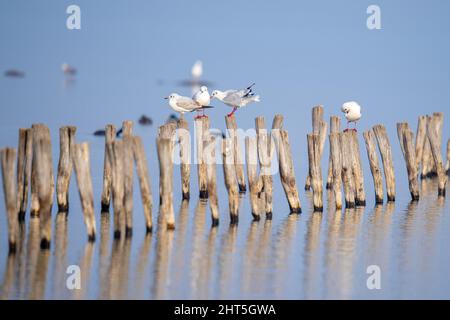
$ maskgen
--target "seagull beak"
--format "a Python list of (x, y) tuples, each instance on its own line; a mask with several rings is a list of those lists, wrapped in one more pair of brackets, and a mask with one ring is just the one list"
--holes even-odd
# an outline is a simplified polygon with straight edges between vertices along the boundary
[(170, 98), (168, 97), (164, 97), (165, 100), (166, 98), (166, 100)]

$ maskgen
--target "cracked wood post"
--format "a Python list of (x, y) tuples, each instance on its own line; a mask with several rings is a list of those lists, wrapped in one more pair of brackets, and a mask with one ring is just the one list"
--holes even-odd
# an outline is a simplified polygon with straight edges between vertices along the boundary
[(208, 199), (207, 182), (207, 172), (206, 165), (204, 159), (204, 138), (205, 134), (209, 132), (209, 118), (195, 118), (195, 127), (197, 158), (198, 177), (199, 191), (199, 199)]
[(417, 172), (418, 170), (418, 173), (421, 168), (422, 161), (425, 142), (428, 139), (426, 133), (427, 121), (427, 117), (425, 116), (419, 116), (418, 120), (416, 136), (415, 143), (415, 153)]
[(135, 136), (133, 139), (133, 149), (134, 158), (136, 165), (136, 169), (138, 177), (143, 207), (145, 220), (146, 220), (146, 232), (148, 233), (152, 232), (152, 210), (153, 204), (150, 180), (148, 172), (148, 166), (142, 141), (140, 137)]
[(387, 196), (388, 201), (395, 201), (395, 196), (396, 192), (395, 189), (395, 178), (394, 169), (391, 146), (386, 131), (385, 127), (382, 125), (375, 125), (373, 128), (374, 133), (378, 143), (379, 150), (381, 155), (384, 171), (386, 184)]
[(86, 143), (77, 144), (73, 145), (73, 160), (81, 204), (85, 224), (87, 228), (88, 240), (91, 242), (95, 241), (96, 235), (96, 226), (94, 212), (94, 200), (90, 164), (90, 159), (89, 144), (85, 142)]
[(178, 131), (180, 151), (180, 170), (181, 174), (182, 196), (183, 200), (190, 200), (190, 178), (191, 142), (190, 138), (188, 122), (181, 118), (178, 122)]
[(313, 206), (314, 212), (323, 212), (323, 198), (322, 175), (320, 161), (320, 136), (317, 134), (308, 134), (307, 137), (308, 154), (309, 166), (309, 173), (310, 181), (313, 191)]
[(289, 142), (288, 132), (284, 130), (279, 130), (276, 144), (278, 157), (280, 177), (283, 188), (288, 201), (291, 213), (301, 213), (301, 206), (297, 188), (292, 157), (291, 148)]
[[(340, 131), (340, 123), (341, 125), (340, 118), (337, 116), (331, 116), (330, 119), (330, 134), (333, 133), (339, 133)], [(326, 189), (332, 189), (333, 187), (332, 178), (333, 180), (333, 172), (332, 167), (333, 167), (332, 163), (331, 148), (331, 144), (330, 146), (330, 151), (329, 160), (328, 173), (326, 187)]]
[(110, 163), (109, 167), (111, 171), (111, 191), (113, 203), (114, 219), (114, 238), (118, 240), (121, 236), (124, 219), (124, 174), (123, 165), (124, 159), (123, 150), (124, 148), (122, 140), (115, 140), (113, 141), (108, 141), (106, 148), (108, 154), (107, 157)]
[(219, 210), (218, 203), (217, 186), (216, 163), (216, 151), (215, 153), (216, 145), (216, 137), (208, 133), (207, 143), (204, 150), (205, 154), (205, 158), (207, 167), (207, 187), (211, 213), (212, 225), (213, 227), (219, 225)]
[(31, 192), (30, 215), (32, 217), (39, 216), (39, 198), (38, 194), (37, 175), (37, 161), (34, 155), (34, 145), (38, 140), (41, 128), (42, 128), (43, 124), (33, 124), (31, 129), (32, 141), (33, 145), (32, 148), (32, 152), (33, 156), (32, 156), (31, 183)]
[[(419, 200), (419, 188), (417, 178), (413, 177), (417, 174), (417, 163), (415, 157), (415, 150), (413, 142), (413, 135), (408, 123), (404, 122), (400, 123), (397, 123), (397, 133), (408, 174), (409, 187), (411, 196), (413, 201)], [(414, 154), (411, 153), (414, 152)]]
[(355, 188), (353, 176), (352, 171), (352, 159), (351, 140), (350, 131), (346, 131), (340, 135), (341, 139), (342, 157), (342, 178), (344, 187), (345, 201), (346, 208), (355, 208)]
[(157, 140), (157, 148), (160, 173), (160, 197), (161, 211), (164, 215), (166, 225), (168, 229), (175, 229), (175, 221), (173, 203), (173, 156), (172, 158), (173, 150), (173, 138), (175, 127), (170, 125), (164, 125), (159, 128), (159, 134)]
[(450, 138), (447, 143), (447, 157), (446, 170), (448, 176), (450, 173)]
[(368, 130), (363, 133), (369, 162), (371, 171), (373, 177), (375, 196), (375, 204), (382, 204), (384, 199), (383, 186), (383, 180), (376, 149), (375, 134), (374, 136), (373, 130)]
[[(319, 105), (312, 108), (312, 133), (315, 134), (319, 134), (319, 135), (323, 134), (322, 129), (323, 131), (323, 122), (324, 124), (323, 118), (324, 110), (323, 106)], [(306, 178), (305, 186), (305, 190), (310, 190), (311, 186), (311, 176), (309, 175), (310, 169), (308, 169), (308, 174)], [(326, 130), (325, 128), (325, 134), (324, 134), (326, 137)], [(325, 137), (322, 138), (325, 140)]]
[(133, 221), (133, 166), (134, 162), (133, 155), (133, 142), (132, 135), (133, 125), (133, 121), (123, 121), (122, 127), (123, 129), (124, 163), (124, 202), (125, 224), (125, 237), (132, 237)]
[(246, 193), (246, 185), (244, 173), (244, 166), (243, 159), (240, 142), (239, 143), (239, 138), (235, 115), (234, 114), (230, 116), (225, 116), (226, 125), (229, 135), (233, 142), (234, 154), (234, 159), (236, 176), (238, 183), (240, 193)]
[(441, 125), (441, 119), (439, 117), (433, 116), (428, 123), (427, 128), (427, 135), (429, 139), (430, 143), (431, 150), (434, 161), (436, 167), (438, 179), (438, 196), (445, 196), (445, 189), (448, 177), (444, 170), (442, 158), (441, 153), (441, 146), (439, 136), (439, 128)]
[[(434, 112), (430, 118), (435, 120), (435, 124), (434, 124), (436, 128), (438, 143), (440, 147), (442, 143), (442, 135), (443, 117), (443, 113), (441, 112)], [(434, 177), (438, 176), (437, 171), (436, 163), (435, 163), (431, 148), (431, 143), (430, 146), (430, 155), (431, 153), (430, 160), (430, 170), (429, 177)]]
[(233, 143), (231, 138), (222, 138), (222, 149), (223, 167), (225, 184), (227, 189), (228, 194), (228, 198), (230, 217), (230, 224), (234, 224), (238, 223), (239, 205), (239, 193), (236, 178), (235, 168), (234, 164)]
[[(433, 162), (430, 141), (428, 135), (426, 134), (422, 157), (422, 163), (421, 178), (423, 179), (432, 177), (433, 175), (432, 173), (434, 164)], [(432, 117), (428, 115), (426, 117), (426, 127), (428, 127), (428, 123), (430, 122)]]
[(116, 129), (114, 125), (110, 124), (105, 126), (105, 146), (104, 157), (103, 180), (103, 186), (101, 198), (101, 212), (105, 213), (109, 212), (112, 190), (112, 175), (111, 162), (108, 157), (109, 157), (107, 149), (108, 145), (115, 141), (116, 133)]
[(355, 184), (355, 202), (356, 206), (366, 206), (366, 199), (364, 185), (364, 177), (361, 162), (359, 142), (357, 133), (354, 129), (350, 131), (351, 143), (352, 166), (352, 170)]
[(258, 204), (259, 200), (258, 195), (262, 190), (263, 186), (263, 182), (261, 176), (257, 174), (258, 159), (256, 137), (251, 137), (247, 136), (245, 139), (245, 144), (246, 164), (250, 197), (251, 209), (253, 218), (256, 222), (260, 220), (260, 209)]
[(17, 190), (18, 199), (17, 197), (18, 205), (18, 218), (19, 222), (24, 221), (28, 203), (28, 197), (31, 174), (32, 150), (32, 136), (31, 129), (27, 129), (21, 128), (19, 131), (19, 142), (18, 146), (17, 171)]
[(16, 150), (12, 148), (6, 148), (1, 150), (0, 151), (0, 156), (2, 175), (4, 199), (7, 214), (8, 232), (9, 254), (15, 253), (17, 248), (19, 239), (18, 208), (16, 182), (14, 173), (16, 157)]
[(342, 194), (341, 190), (342, 182), (342, 159), (341, 144), (340, 140), (341, 140), (339, 132), (333, 132), (329, 134), (330, 146), (330, 160), (332, 173), (332, 177), (331, 182), (335, 200), (335, 206), (338, 210), (342, 208)]
[(73, 157), (73, 148), (75, 143), (75, 139), (76, 127), (68, 126), (60, 128), (59, 132), (60, 138), (60, 155), (58, 165), (57, 179), (56, 188), (58, 208), (58, 212), (63, 212), (67, 213), (69, 209), (69, 199), (68, 201), (69, 194), (68, 189), (69, 187), (73, 164), (72, 161)]
[(52, 181), (53, 176), (52, 169), (52, 154), (50, 136), (50, 130), (44, 125), (38, 125), (34, 127), (35, 131), (33, 135), (33, 160), (35, 164), (36, 184), (39, 203), (40, 231), (40, 236), (41, 240), (40, 245), (41, 249), (49, 249), (51, 240), (51, 221), (52, 201), (54, 184)]
[(274, 143), (270, 140), (272, 140), (271, 135), (267, 130), (265, 126), (265, 121), (264, 117), (260, 116), (255, 119), (255, 123), (257, 138), (258, 157), (260, 166), (260, 174), (262, 178), (264, 195), (265, 195), (265, 205), (266, 219), (272, 219), (273, 203), (273, 179), (271, 169), (272, 161), (274, 150)]

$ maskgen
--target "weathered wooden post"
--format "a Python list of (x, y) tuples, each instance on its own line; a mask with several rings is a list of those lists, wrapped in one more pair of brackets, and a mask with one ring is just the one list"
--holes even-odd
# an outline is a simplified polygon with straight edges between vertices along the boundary
[(441, 153), (441, 146), (439, 138), (439, 128), (441, 124), (441, 118), (437, 117), (438, 116), (433, 116), (428, 123), (427, 130), (427, 135), (429, 140), (432, 154), (436, 168), (437, 172), (438, 180), (438, 196), (445, 196), (445, 189), (448, 177), (444, 170), (442, 158)]
[(448, 176), (450, 173), (450, 138), (447, 143), (447, 157), (446, 170)]
[(107, 143), (106, 149), (108, 154), (107, 157), (110, 164), (109, 166), (111, 175), (111, 188), (113, 201), (114, 219), (114, 238), (118, 240), (121, 236), (122, 231), (122, 227), (124, 224), (124, 163), (124, 148), (122, 140), (114, 140)]
[(72, 172), (73, 162), (72, 164), (73, 148), (75, 141), (76, 127), (68, 126), (60, 128), (59, 132), (60, 138), (60, 155), (58, 164), (58, 168), (56, 188), (58, 208), (58, 212), (62, 212), (67, 213), (69, 209), (69, 203), (68, 199), (69, 195), (68, 190), (70, 182)]
[(289, 205), (291, 213), (301, 213), (301, 206), (297, 188), (295, 176), (292, 156), (291, 149), (289, 142), (288, 132), (284, 130), (279, 130), (278, 134), (275, 130), (276, 139), (275, 139), (277, 148), (280, 176), (281, 182), (287, 198)]
[(361, 163), (359, 142), (356, 130), (350, 130), (351, 144), (352, 168), (354, 181), (355, 183), (355, 202), (356, 206), (366, 206), (366, 199), (364, 185), (364, 177)]
[(110, 144), (115, 141), (116, 133), (116, 129), (114, 125), (108, 124), (105, 128), (105, 147), (104, 158), (103, 181), (103, 186), (101, 198), (101, 211), (107, 213), (105, 212), (109, 212), (112, 190), (112, 175), (111, 162), (108, 157), (108, 153), (107, 149)]
[[(341, 122), (339, 117), (337, 116), (331, 116), (330, 119), (330, 134), (333, 133), (339, 133), (340, 131), (340, 126)], [(333, 177), (332, 165), (331, 146), (330, 144), (330, 151), (329, 160), (328, 173), (327, 180), (326, 189), (332, 189), (333, 185), (332, 181)], [(340, 150), (339, 153), (340, 155)]]
[(315, 212), (323, 212), (323, 198), (322, 175), (320, 161), (320, 136), (317, 134), (308, 134), (307, 137), (308, 154), (309, 166), (309, 175), (311, 184), (313, 191), (313, 208)]
[(51, 240), (51, 216), (54, 184), (53, 179), (51, 142), (49, 129), (44, 125), (39, 125), (34, 128), (36, 132), (33, 135), (33, 161), (35, 161), (36, 184), (39, 203), (40, 231), (40, 236), (41, 240), (40, 245), (41, 249), (49, 249)]
[(239, 193), (246, 193), (246, 186), (244, 172), (244, 168), (243, 159), (240, 142), (239, 141), (238, 130), (235, 115), (225, 116), (226, 125), (229, 135), (233, 142), (235, 170), (239, 188)]
[(247, 136), (245, 139), (245, 146), (246, 162), (248, 181), (250, 196), (251, 209), (253, 218), (256, 222), (260, 220), (260, 209), (258, 205), (258, 195), (261, 191), (263, 187), (263, 182), (261, 176), (259, 176), (257, 172), (258, 160), (257, 148), (256, 141), (256, 137), (251, 137)]
[(183, 200), (190, 200), (190, 180), (191, 142), (190, 138), (188, 122), (181, 118), (178, 122), (178, 131), (180, 150), (180, 168), (181, 174), (182, 196)]
[(223, 167), (225, 183), (227, 190), (228, 194), (228, 198), (230, 217), (230, 223), (234, 224), (238, 223), (239, 205), (239, 201), (238, 188), (236, 180), (236, 177), (234, 161), (234, 154), (233, 141), (229, 138), (223, 138), (222, 143), (222, 151)]
[(132, 236), (133, 220), (133, 167), (134, 163), (133, 154), (133, 139), (132, 135), (133, 125), (133, 121), (123, 121), (122, 127), (123, 129), (124, 161), (124, 201), (125, 223), (125, 236), (128, 237)]
[(152, 232), (152, 210), (153, 204), (150, 180), (148, 172), (148, 166), (142, 141), (143, 140), (139, 137), (134, 136), (133, 139), (133, 150), (137, 173), (139, 181), (141, 195), (144, 213), (145, 218), (146, 222), (146, 229), (147, 233)]
[(195, 119), (195, 127), (197, 158), (198, 177), (199, 189), (199, 197), (202, 199), (208, 199), (207, 182), (207, 168), (204, 159), (204, 136), (209, 133), (209, 118), (202, 117)]
[[(38, 194), (37, 175), (37, 162), (34, 156), (34, 149), (32, 146), (32, 154), (33, 152), (32, 160), (31, 183), (31, 196), (30, 213), (31, 217), (39, 216), (39, 198)], [(32, 124), (32, 136), (33, 146), (38, 140), (41, 128), (42, 128), (43, 124)]]
[(371, 171), (373, 178), (375, 194), (375, 204), (382, 204), (384, 199), (383, 186), (383, 180), (378, 158), (376, 151), (375, 136), (372, 130), (368, 130), (363, 133), (364, 138), (368, 157)]
[(215, 151), (216, 147), (216, 137), (212, 135), (208, 134), (208, 142), (205, 146), (205, 157), (207, 168), (207, 189), (211, 212), (212, 225), (213, 227), (219, 225), (219, 213), (218, 200), (217, 189), (216, 166), (216, 155)]
[(272, 143), (272, 139), (270, 134), (267, 130), (265, 126), (265, 121), (264, 117), (260, 116), (255, 119), (255, 123), (257, 138), (258, 155), (260, 167), (260, 174), (262, 178), (264, 195), (265, 195), (265, 205), (266, 219), (272, 219), (273, 204), (273, 179), (271, 169), (274, 150), (274, 143)]
[(385, 127), (382, 125), (375, 125), (373, 128), (374, 133), (377, 140), (382, 160), (384, 171), (386, 183), (387, 197), (388, 201), (395, 201), (395, 178), (391, 146), (386, 131)]
[(168, 229), (175, 229), (175, 221), (173, 203), (173, 142), (172, 140), (175, 127), (168, 125), (164, 125), (159, 128), (159, 135), (157, 139), (157, 147), (159, 164), (160, 174), (160, 198), (161, 210), (164, 215), (165, 221)]
[(329, 134), (330, 146), (330, 160), (332, 171), (332, 177), (331, 182), (335, 200), (335, 205), (338, 210), (342, 208), (342, 195), (341, 191), (342, 179), (342, 157), (341, 144), (340, 140), (341, 140), (339, 132), (333, 132)]
[(415, 154), (417, 170), (419, 173), (421, 166), (425, 141), (427, 138), (426, 132), (427, 122), (427, 117), (425, 116), (419, 116), (418, 120), (416, 136), (415, 145)]
[(84, 221), (87, 228), (88, 240), (92, 242), (95, 241), (96, 235), (96, 225), (94, 213), (94, 200), (92, 182), (90, 167), (90, 160), (89, 143), (73, 144), (73, 159), (78, 187), (82, 210), (83, 210)]
[(18, 156), (17, 161), (17, 183), (18, 218), (19, 222), (24, 221), (28, 203), (28, 197), (29, 187), (31, 176), (32, 148), (32, 136), (31, 129), (25, 129), (21, 128), (19, 131)]
[(397, 132), (400, 143), (401, 148), (406, 165), (408, 176), (410, 193), (413, 201), (419, 200), (419, 187), (417, 179), (417, 163), (415, 157), (416, 150), (415, 149), (413, 140), (413, 134), (407, 122), (402, 123), (397, 123)]
[(16, 183), (14, 173), (16, 157), (16, 150), (12, 148), (7, 148), (0, 150), (0, 155), (4, 195), (5, 205), (7, 213), (8, 229), (9, 253), (12, 254), (16, 252), (17, 246), (19, 239), (18, 208)]
[(353, 178), (352, 165), (352, 154), (350, 130), (340, 134), (341, 141), (342, 159), (342, 178), (344, 187), (345, 201), (346, 208), (355, 208), (355, 183)]
[[(327, 124), (323, 119), (324, 110), (323, 106), (319, 105), (312, 108), (312, 129), (313, 129), (312, 133), (314, 134), (318, 134), (320, 137), (320, 147), (319, 149), (320, 153), (320, 160), (322, 155), (322, 154), (327, 134)], [(310, 190), (311, 186), (311, 177), (308, 173), (305, 184), (305, 190)], [(310, 172), (310, 170), (307, 171)]]

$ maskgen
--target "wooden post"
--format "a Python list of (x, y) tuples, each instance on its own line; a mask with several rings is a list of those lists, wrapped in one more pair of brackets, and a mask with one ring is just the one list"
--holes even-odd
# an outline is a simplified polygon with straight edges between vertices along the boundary
[(8, 229), (9, 253), (12, 254), (16, 252), (19, 239), (18, 211), (17, 193), (14, 168), (16, 159), (16, 150), (12, 148), (5, 148), (0, 151), (1, 168), (2, 172), (3, 186), (5, 205), (7, 213)]
[(180, 158), (181, 162), (180, 167), (181, 174), (182, 196), (183, 200), (190, 200), (190, 173), (191, 147), (189, 129), (188, 122), (181, 118), (178, 122), (178, 131), (180, 150)]
[(439, 138), (439, 128), (441, 125), (441, 120), (439, 117), (433, 116), (428, 123), (427, 130), (427, 135), (429, 139), (430, 143), (431, 150), (434, 161), (436, 167), (438, 179), (438, 196), (445, 196), (445, 189), (447, 181), (447, 175), (444, 170), (442, 158), (441, 153), (441, 146)]
[[(324, 145), (326, 138), (327, 128), (327, 124), (323, 119), (324, 110), (323, 106), (319, 105), (312, 108), (312, 129), (313, 129), (312, 133), (314, 134), (318, 134), (320, 137), (320, 160), (323, 151)], [(305, 190), (310, 190), (311, 186), (311, 177), (308, 173), (305, 184)], [(310, 170), (307, 171), (310, 172)]]
[(235, 169), (234, 162), (233, 145), (233, 141), (229, 138), (223, 138), (222, 143), (222, 149), (223, 167), (225, 183), (227, 190), (228, 194), (230, 218), (230, 223), (234, 224), (238, 223), (239, 203), (238, 186), (237, 186)]
[[(435, 129), (437, 133), (438, 145), (441, 146), (442, 142), (442, 137), (443, 117), (443, 113), (441, 112), (434, 112), (431, 117), (432, 118), (434, 119), (435, 123), (434, 125), (436, 129)], [(430, 177), (434, 177), (438, 176), (436, 164), (434, 160), (434, 158), (432, 154), (431, 146), (430, 144), (430, 149), (431, 153), (430, 160), (431, 164), (430, 165), (431, 171), (429, 175)]]
[(378, 158), (376, 151), (375, 136), (372, 130), (368, 130), (363, 133), (364, 138), (368, 157), (371, 171), (373, 177), (375, 194), (375, 204), (382, 204), (384, 196), (383, 189), (383, 180)]
[[(339, 133), (340, 131), (340, 123), (341, 125), (340, 118), (337, 116), (331, 116), (330, 119), (330, 134), (333, 133)], [(326, 189), (332, 189), (333, 185), (332, 181), (333, 177), (333, 173), (332, 168), (333, 166), (331, 160), (332, 162), (331, 149), (331, 144), (330, 147), (330, 151), (329, 160), (328, 173), (327, 180)], [(340, 155), (340, 150), (339, 153)]]
[(336, 209), (338, 210), (342, 208), (342, 195), (341, 191), (342, 179), (342, 157), (340, 137), (340, 132), (332, 132), (329, 137), (330, 143), (330, 160), (332, 171), (332, 177), (331, 181), (332, 187), (334, 193), (335, 203)]
[(150, 180), (148, 172), (148, 166), (142, 141), (141, 137), (133, 137), (134, 158), (135, 160), (137, 173), (139, 180), (140, 189), (142, 201), (146, 223), (146, 229), (147, 233), (152, 232), (152, 210), (153, 204)]
[(415, 144), (415, 154), (417, 171), (419, 172), (421, 165), (422, 161), (425, 142), (427, 139), (426, 131), (427, 123), (427, 117), (425, 116), (419, 116), (417, 127), (416, 137)]
[[(31, 217), (39, 216), (39, 201), (37, 181), (37, 162), (35, 157), (34, 159), (34, 149), (32, 146), (32, 154), (33, 152), (32, 160), (31, 183), (31, 196), (30, 213)], [(45, 125), (41, 124), (32, 124), (32, 136), (33, 146), (38, 140), (41, 128)]]
[(447, 143), (447, 157), (446, 170), (448, 176), (450, 173), (450, 138)]
[(40, 234), (41, 240), (40, 245), (41, 249), (49, 249), (51, 240), (51, 221), (52, 201), (54, 184), (53, 181), (52, 158), (52, 154), (50, 136), (50, 130), (44, 125), (35, 126), (35, 131), (33, 135), (33, 162), (35, 162), (36, 185), (39, 203), (40, 229)]
[(124, 158), (124, 201), (125, 223), (125, 237), (132, 237), (133, 219), (133, 156), (133, 137), (132, 139), (133, 121), (123, 121), (123, 126), (122, 124), (123, 132)]
[(382, 160), (384, 171), (386, 183), (387, 197), (388, 201), (395, 201), (395, 178), (391, 147), (386, 131), (385, 127), (382, 125), (375, 125), (373, 128), (374, 133), (377, 140)]
[(313, 207), (315, 212), (323, 212), (323, 198), (322, 175), (320, 161), (320, 138), (319, 134), (308, 134), (307, 137), (308, 152), (309, 168), (309, 175), (311, 184), (313, 191)]
[(104, 159), (103, 182), (103, 186), (101, 198), (101, 211), (106, 213), (110, 211), (109, 210), (111, 200), (112, 186), (112, 175), (111, 162), (109, 158), (108, 159), (108, 154), (107, 149), (108, 145), (115, 141), (116, 133), (116, 129), (114, 125), (108, 124), (105, 128), (105, 148)]
[(87, 228), (88, 240), (92, 242), (95, 241), (96, 233), (96, 225), (94, 213), (94, 200), (92, 182), (90, 167), (90, 162), (89, 143), (82, 143), (80, 144), (75, 144), (72, 149), (73, 153), (73, 159), (81, 204), (81, 206), (83, 211), (84, 221)]
[(225, 116), (225, 120), (229, 135), (233, 142), (235, 170), (239, 188), (239, 193), (246, 193), (246, 186), (244, 172), (244, 168), (243, 159), (241, 151), (241, 147), (240, 145), (235, 115), (230, 116)]
[(124, 171), (123, 167), (124, 158), (123, 151), (124, 147), (123, 145), (123, 141), (119, 140), (115, 140), (113, 141), (109, 141), (106, 146), (107, 152), (108, 153), (107, 157), (110, 163), (109, 167), (111, 175), (111, 188), (113, 201), (114, 219), (114, 238), (118, 240), (121, 236), (124, 217)]
[(301, 206), (297, 188), (291, 150), (289, 142), (288, 132), (284, 130), (279, 130), (277, 135), (279, 136), (276, 140), (279, 167), (281, 182), (283, 186), (289, 205), (291, 213), (301, 213)]
[(258, 155), (260, 167), (260, 174), (262, 178), (264, 195), (265, 195), (265, 205), (266, 219), (272, 219), (273, 204), (273, 179), (271, 170), (273, 153), (274, 153), (274, 143), (272, 143), (272, 139), (265, 126), (265, 121), (264, 117), (260, 116), (255, 119), (255, 124), (257, 136)]
[(256, 141), (256, 137), (251, 137), (247, 136), (245, 139), (245, 146), (246, 162), (248, 181), (250, 196), (251, 209), (253, 218), (256, 222), (260, 220), (260, 210), (258, 204), (258, 194), (262, 191), (263, 185), (262, 177), (257, 174), (258, 158)]
[(202, 118), (204, 117), (195, 119), (196, 140), (197, 152), (197, 164), (198, 172), (199, 194), (200, 199), (208, 199), (207, 182), (207, 168), (204, 159), (204, 137), (209, 131), (209, 118)]
[(217, 226), (219, 223), (219, 210), (218, 203), (216, 171), (216, 155), (215, 151), (216, 145), (216, 137), (212, 135), (208, 134), (208, 143), (205, 147), (205, 157), (207, 168), (207, 189), (211, 212), (212, 226)]
[(418, 175), (416, 163), (414, 145), (413, 141), (414, 135), (411, 130), (406, 130), (403, 132), (403, 136), (404, 156), (405, 160), (408, 174), (409, 187), (411, 195), (413, 201), (419, 200), (419, 190)]
[(352, 165), (352, 169), (355, 185), (355, 202), (356, 206), (366, 206), (366, 199), (364, 185), (364, 177), (361, 163), (359, 142), (356, 130), (350, 130), (351, 144)]
[(342, 157), (342, 176), (344, 187), (345, 200), (346, 208), (355, 208), (355, 186), (352, 171), (352, 154), (350, 130), (340, 134), (341, 139)]
[(162, 125), (159, 130), (159, 135), (157, 139), (157, 147), (159, 164), (160, 174), (160, 197), (161, 211), (164, 215), (165, 221), (168, 229), (175, 229), (175, 221), (173, 203), (173, 160), (172, 156), (173, 152), (173, 143), (172, 139), (174, 132), (174, 127), (169, 125)]
[(25, 129), (21, 128), (19, 131), (18, 158), (17, 159), (17, 185), (18, 189), (17, 193), (18, 209), (18, 218), (19, 222), (24, 221), (28, 203), (29, 182), (31, 175), (32, 149), (32, 138), (31, 129)]
[(73, 164), (72, 163), (73, 146), (75, 143), (75, 139), (76, 127), (65, 126), (65, 127), (60, 128), (59, 132), (60, 136), (60, 154), (58, 166), (57, 181), (56, 187), (58, 208), (58, 212), (62, 212), (66, 213), (69, 209), (69, 203), (68, 199), (69, 195), (68, 189), (69, 187)]

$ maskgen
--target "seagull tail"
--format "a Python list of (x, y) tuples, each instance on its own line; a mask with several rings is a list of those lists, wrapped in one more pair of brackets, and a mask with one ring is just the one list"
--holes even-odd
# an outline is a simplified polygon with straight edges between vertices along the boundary
[(199, 109), (204, 109), (215, 108), (213, 106), (203, 106)]
[(258, 95), (254, 96), (252, 96), (252, 101), (256, 102), (260, 102), (260, 96)]

